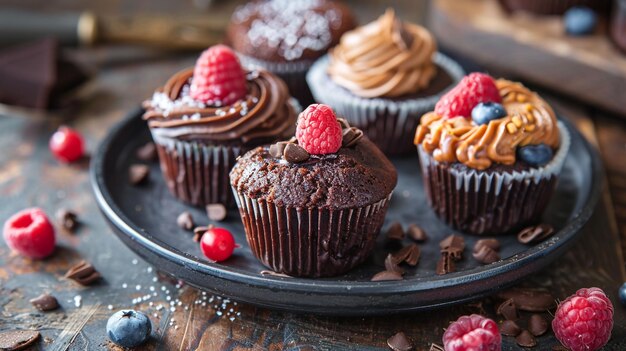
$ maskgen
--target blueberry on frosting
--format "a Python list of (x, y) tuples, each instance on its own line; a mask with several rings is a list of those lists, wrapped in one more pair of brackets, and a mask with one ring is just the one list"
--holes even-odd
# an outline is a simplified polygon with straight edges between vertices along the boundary
[(544, 144), (539, 144), (537, 145), (530, 145), (519, 147), (517, 151), (517, 155), (519, 158), (521, 160), (532, 166), (537, 167), (543, 166), (551, 160), (553, 156), (553, 150), (548, 146)]
[(490, 121), (504, 117), (508, 114), (505, 109), (501, 104), (493, 102), (483, 102), (478, 104), (473, 108), (471, 113), (472, 119), (476, 124), (480, 125), (489, 123)]

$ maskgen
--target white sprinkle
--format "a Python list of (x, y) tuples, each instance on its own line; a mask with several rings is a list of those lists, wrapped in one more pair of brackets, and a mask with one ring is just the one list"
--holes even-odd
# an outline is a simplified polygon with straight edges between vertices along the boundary
[(155, 282), (159, 281), (158, 280), (158, 278), (157, 277), (153, 277), (152, 281)]
[(155, 291), (155, 287), (154, 286), (150, 286), (149, 289), (151, 291)]
[[(153, 269), (152, 267), (148, 267), (147, 270), (148, 273), (150, 273), (154, 270)], [(155, 278), (156, 280), (156, 277)]]
[(82, 301), (82, 297), (81, 295), (77, 295), (73, 297), (75, 307), (81, 307)]
[(229, 319), (232, 323), (235, 319), (234, 317), (230, 317)]
[(216, 314), (218, 316), (222, 316), (223, 313), (221, 311), (217, 311)]
[(176, 308), (175, 307), (171, 307), (170, 310), (171, 312), (175, 312), (176, 310)]
[(157, 291), (156, 293), (155, 291), (152, 295), (155, 297), (158, 295)]
[(135, 289), (138, 291), (141, 290), (141, 285), (136, 285)]
[(166, 289), (165, 285), (164, 287), (163, 285), (161, 288), (162, 291), (165, 291)]
[(138, 260), (137, 259), (133, 259), (132, 262), (133, 266), (134, 265), (138, 264)]
[(175, 326), (174, 327), (175, 330), (179, 329), (179, 326), (177, 325)]
[(160, 304), (156, 306), (156, 310), (159, 311), (162, 309), (163, 309), (163, 305)]
[(171, 297), (170, 296), (166, 296), (166, 300), (169, 301), (171, 300)]
[(110, 303), (107, 307), (108, 310), (112, 310), (113, 309), (113, 305), (110, 305)]
[(149, 306), (152, 307), (153, 306), (153, 302), (149, 302)]
[(123, 289), (125, 289), (129, 286), (125, 283), (123, 283), (122, 286)]
[(158, 317), (158, 314), (157, 313), (153, 313), (153, 317), (156, 318)]

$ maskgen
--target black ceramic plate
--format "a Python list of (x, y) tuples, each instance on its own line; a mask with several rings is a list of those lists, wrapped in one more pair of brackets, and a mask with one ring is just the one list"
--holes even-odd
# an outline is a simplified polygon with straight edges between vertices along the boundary
[(381, 234), (374, 253), (364, 264), (345, 275), (333, 278), (317, 279), (286, 278), (260, 275), (264, 268), (253, 256), (247, 245), (238, 212), (234, 210), (229, 213), (227, 220), (219, 225), (230, 229), (241, 246), (229, 260), (220, 264), (211, 263), (204, 259), (197, 243), (192, 240), (192, 234), (177, 227), (176, 218), (182, 211), (189, 210), (200, 225), (209, 223), (204, 210), (180, 203), (167, 191), (157, 162), (151, 165), (150, 180), (142, 186), (131, 186), (127, 180), (129, 165), (137, 162), (135, 150), (150, 139), (149, 131), (140, 117), (141, 111), (137, 110), (117, 126), (102, 143), (92, 162), (92, 182), (98, 204), (117, 235), (133, 250), (160, 269), (194, 286), (241, 301), (265, 307), (292, 311), (344, 315), (363, 315), (427, 309), (466, 301), (493, 293), (544, 267), (561, 254), (569, 246), (591, 214), (599, 197), (601, 167), (596, 153), (573, 126), (565, 121), (572, 135), (572, 145), (555, 194), (543, 219), (559, 230), (552, 238), (533, 246), (519, 245), (514, 235), (501, 237), (503, 260), (490, 265), (481, 265), (472, 258), (470, 252), (477, 237), (466, 235), (466, 256), (457, 266), (457, 272), (441, 276), (435, 275), (435, 266), (439, 257), (438, 242), (454, 231), (437, 219), (426, 203), (416, 154), (411, 157), (393, 160), (399, 171), (399, 181), (388, 212), (385, 229), (392, 221), (399, 221), (406, 225), (417, 222), (429, 235), (431, 240), (421, 245), (422, 257), (417, 267), (408, 271), (403, 281), (371, 282), (370, 277), (384, 269), (383, 261), (388, 249)]

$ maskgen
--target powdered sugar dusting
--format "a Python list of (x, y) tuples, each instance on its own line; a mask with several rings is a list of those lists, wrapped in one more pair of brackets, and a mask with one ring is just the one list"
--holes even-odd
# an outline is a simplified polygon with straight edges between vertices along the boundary
[[(189, 96), (188, 91), (185, 95), (185, 90), (183, 90), (180, 97), (175, 100), (171, 100), (169, 96), (162, 92), (156, 92), (154, 93), (150, 103), (152, 108), (157, 111), (163, 114), (164, 117), (168, 117), (171, 112), (181, 108), (186, 108), (193, 107), (201, 109), (206, 108), (206, 104), (201, 102), (194, 99)], [(191, 117), (193, 119), (194, 119), (192, 115)], [(187, 118), (190, 118), (188, 115)]]

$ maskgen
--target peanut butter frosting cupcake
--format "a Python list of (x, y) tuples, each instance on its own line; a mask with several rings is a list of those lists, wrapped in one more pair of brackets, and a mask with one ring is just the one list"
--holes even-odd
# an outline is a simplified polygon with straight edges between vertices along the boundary
[(437, 215), (457, 229), (474, 234), (501, 234), (538, 220), (545, 209), (553, 192), (570, 145), (569, 131), (557, 120), (554, 112), (547, 102), (521, 84), (503, 79), (493, 80), (490, 76), (479, 73), (472, 73), (441, 99), (433, 111), (424, 115), (415, 135), (428, 200)]
[(413, 149), (412, 140), (421, 115), (434, 107), (439, 95), (463, 77), (464, 72), (457, 63), (437, 52), (437, 43), (429, 31), (419, 25), (399, 21), (393, 10), (389, 9), (378, 20), (344, 34), (336, 47), (332, 49), (329, 55), (316, 63), (307, 76), (307, 81), (316, 100), (331, 106), (347, 119), (353, 125), (359, 128), (388, 155), (405, 153)]

